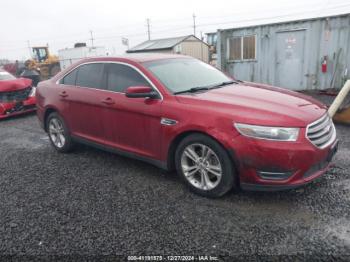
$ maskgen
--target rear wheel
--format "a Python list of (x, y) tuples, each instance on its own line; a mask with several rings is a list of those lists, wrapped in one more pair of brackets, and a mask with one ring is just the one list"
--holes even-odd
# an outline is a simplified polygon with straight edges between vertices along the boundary
[(198, 194), (208, 197), (220, 197), (229, 191), (235, 184), (235, 174), (232, 161), (224, 148), (217, 142), (213, 139), (202, 134), (193, 134), (183, 139), (176, 150), (175, 161), (177, 172), (184, 180), (191, 190)]
[(63, 152), (61, 153), (69, 152), (73, 148), (74, 144), (69, 134), (69, 132), (61, 116), (60, 116), (55, 112), (51, 113), (47, 119), (47, 129), (49, 137), (51, 143), (58, 152)]

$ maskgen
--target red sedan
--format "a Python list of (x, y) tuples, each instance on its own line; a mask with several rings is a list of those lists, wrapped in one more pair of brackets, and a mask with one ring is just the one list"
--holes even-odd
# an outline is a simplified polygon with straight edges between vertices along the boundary
[(32, 85), (32, 80), (24, 78), (17, 78), (6, 71), (0, 70), (0, 119), (6, 118), (12, 116), (26, 113), (30, 112), (35, 111), (36, 108), (35, 89)]
[(101, 58), (85, 59), (56, 75), (53, 79), (40, 83), (37, 92), (38, 116), (55, 149), (61, 152), (67, 152), (78, 142), (149, 162), (159, 167), (169, 170), (175, 169), (193, 191), (204, 196), (215, 197), (221, 196), (233, 188), (239, 187), (250, 190), (280, 190), (298, 187), (319, 177), (329, 168), (330, 162), (337, 149), (336, 131), (324, 105), (309, 97), (283, 89), (260, 84), (238, 81), (227, 76), (216, 68), (187, 56), (147, 54), (113, 58)]

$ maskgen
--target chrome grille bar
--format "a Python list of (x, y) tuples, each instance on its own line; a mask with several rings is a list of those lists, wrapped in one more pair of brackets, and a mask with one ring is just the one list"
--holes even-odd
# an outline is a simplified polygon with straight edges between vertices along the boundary
[(332, 125), (328, 125), (327, 127), (322, 130), (318, 132), (314, 133), (309, 132), (309, 139), (316, 139), (329, 133), (331, 126)]
[(312, 123), (307, 126), (307, 128), (306, 135), (310, 142), (316, 146), (317, 147), (322, 149), (328, 146), (335, 141), (336, 137), (336, 132), (335, 127), (331, 119), (328, 114), (327, 112), (326, 114), (319, 119)]
[(330, 125), (330, 121), (331, 121), (329, 118), (324, 120), (323, 121), (318, 123), (317, 125), (312, 125), (314, 126), (309, 127), (309, 133), (316, 133), (322, 130), (326, 127)]

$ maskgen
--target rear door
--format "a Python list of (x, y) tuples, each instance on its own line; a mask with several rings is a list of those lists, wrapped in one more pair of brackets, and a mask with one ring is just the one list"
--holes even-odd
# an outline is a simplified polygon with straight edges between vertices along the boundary
[(104, 64), (102, 63), (92, 63), (79, 66), (76, 70), (75, 75), (75, 85), (65, 86), (64, 91), (61, 95), (65, 101), (69, 104), (69, 109), (65, 114), (65, 118), (73, 135), (77, 136), (96, 142), (102, 143), (105, 141), (104, 124), (104, 116), (105, 104), (103, 103), (103, 99), (106, 95), (105, 85)]
[(76, 83), (76, 78), (78, 70), (74, 69), (69, 73), (62, 78), (59, 82), (59, 85), (55, 93), (58, 97), (58, 99), (59, 103), (55, 105), (61, 110), (59, 110), (60, 115), (64, 118), (65, 121), (68, 126), (69, 130), (73, 131), (72, 128), (71, 124), (73, 120), (72, 121), (72, 116), (70, 112), (70, 107), (71, 97), (69, 97), (69, 94), (73, 95), (75, 91), (76, 87), (75, 85)]
[(160, 151), (161, 129), (160, 121), (161, 115), (161, 99), (135, 98), (126, 98), (125, 93), (126, 89), (131, 86), (152, 86), (150, 82), (144, 77), (140, 71), (131, 65), (120, 63), (111, 63), (106, 65), (107, 81), (107, 89), (111, 92), (103, 99), (112, 101), (108, 108), (108, 127), (106, 131), (107, 138), (110, 144), (119, 148), (130, 152), (148, 157), (156, 158)]

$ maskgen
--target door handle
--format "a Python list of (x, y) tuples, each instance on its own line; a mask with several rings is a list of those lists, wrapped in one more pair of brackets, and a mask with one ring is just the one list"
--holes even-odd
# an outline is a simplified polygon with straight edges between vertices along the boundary
[(115, 101), (111, 98), (109, 97), (107, 98), (103, 100), (102, 99), (102, 103), (109, 105), (115, 104)]
[(62, 97), (67, 97), (68, 95), (66, 91), (63, 91), (58, 94)]

